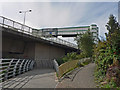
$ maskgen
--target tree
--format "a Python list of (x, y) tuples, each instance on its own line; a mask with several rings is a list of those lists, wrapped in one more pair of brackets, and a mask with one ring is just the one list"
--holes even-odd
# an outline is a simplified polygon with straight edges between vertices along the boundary
[(107, 41), (111, 48), (111, 49), (115, 55), (115, 56), (118, 55), (119, 57), (120, 51), (120, 26), (118, 22), (116, 21), (116, 17), (112, 15), (110, 15), (109, 20), (106, 26), (107, 26), (107, 30), (109, 31), (107, 36), (107, 33), (106, 35)]
[(79, 49), (83, 51), (81, 52), (87, 57), (91, 57), (93, 52), (93, 48), (94, 42), (92, 33), (90, 33), (89, 31), (83, 34), (77, 35), (79, 36), (75, 39), (77, 42)]
[(97, 67), (95, 76), (101, 81), (106, 80), (107, 82), (106, 86), (107, 85), (110, 85), (111, 88), (117, 85), (118, 86), (120, 85), (119, 80), (120, 82), (120, 76), (119, 78), (120, 72), (120, 27), (117, 21), (116, 22), (116, 18), (112, 15), (110, 15), (109, 20), (106, 26), (108, 31), (108, 33), (109, 34), (105, 33), (106, 37), (106, 40), (104, 41), (99, 41), (94, 50), (94, 55), (95, 63), (97, 64), (96, 68)]
[(117, 21), (115, 16), (111, 14), (109, 18), (109, 20), (106, 26), (108, 31), (110, 32), (108, 33), (109, 35), (117, 31), (119, 31), (119, 23)]

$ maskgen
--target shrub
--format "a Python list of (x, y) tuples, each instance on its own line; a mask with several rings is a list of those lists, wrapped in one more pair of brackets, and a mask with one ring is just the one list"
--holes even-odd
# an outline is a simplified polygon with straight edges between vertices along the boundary
[(57, 59), (58, 64), (60, 65), (64, 63), (69, 61), (78, 59), (77, 54), (76, 52), (71, 52), (73, 53), (67, 53), (67, 55), (61, 58)]
[[(93, 37), (92, 33), (89, 31), (88, 31), (83, 34), (78, 35), (75, 39), (77, 41), (78, 47), (82, 52), (83, 53), (85, 57), (92, 57), (93, 51), (94, 40)], [(89, 42), (89, 43), (88, 44), (88, 42)]]
[(111, 81), (115, 83), (117, 85), (115, 86), (120, 86), (120, 68), (119, 61), (115, 59), (114, 60), (113, 66), (112, 64), (107, 70), (106, 77), (109, 82), (111, 82)]
[(104, 34), (106, 35), (106, 40), (103, 41), (99, 41), (97, 45), (96, 45), (94, 49), (94, 53), (93, 57), (95, 60), (96, 65), (97, 63), (97, 67), (95, 75), (96, 76), (98, 80), (102, 77), (102, 80), (101, 81), (107, 80), (108, 82), (109, 83), (105, 84), (105, 87), (113, 87), (120, 86), (120, 63), (119, 65), (120, 61), (120, 27), (115, 19), (116, 18), (112, 15), (110, 15), (109, 21), (106, 26), (107, 26), (108, 32), (109, 30), (108, 34)]

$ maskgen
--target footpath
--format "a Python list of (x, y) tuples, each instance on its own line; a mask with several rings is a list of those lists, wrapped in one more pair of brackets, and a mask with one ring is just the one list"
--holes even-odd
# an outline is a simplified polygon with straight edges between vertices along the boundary
[(25, 90), (23, 89), (28, 90), (30, 89), (31, 90), (37, 89), (38, 90), (40, 89), (41, 90), (40, 88), (53, 88), (55, 87), (57, 82), (55, 80), (55, 71), (52, 69), (36, 69), (29, 71), (23, 74), (16, 76), (18, 77), (12, 78), (2, 83), (2, 87), (4, 88), (8, 88), (8, 89), (11, 88), (10, 90), (14, 90), (12, 89), (19, 90)]
[(94, 82), (94, 76), (93, 76), (95, 68), (95, 64), (93, 63), (91, 63), (81, 68), (79, 68), (75, 70), (66, 76), (65, 77), (63, 80), (56, 85), (56, 88), (96, 88), (96, 84)]

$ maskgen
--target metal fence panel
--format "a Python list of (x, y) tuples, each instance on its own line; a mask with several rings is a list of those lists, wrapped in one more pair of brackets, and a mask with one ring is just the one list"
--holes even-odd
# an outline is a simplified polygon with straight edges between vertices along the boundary
[(29, 71), (29, 70), (33, 69), (34, 61), (33, 60), (19, 59), (0, 59), (0, 82), (4, 81), (12, 77), (16, 77), (14, 76), (21, 74), (23, 72)]

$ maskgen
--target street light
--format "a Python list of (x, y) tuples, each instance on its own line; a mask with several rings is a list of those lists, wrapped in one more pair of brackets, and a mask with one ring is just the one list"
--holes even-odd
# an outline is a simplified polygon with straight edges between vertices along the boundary
[(23, 24), (25, 25), (25, 21), (26, 15), (27, 12), (31, 12), (33, 10), (29, 10), (25, 11), (19, 11), (19, 13), (24, 13), (24, 20)]

